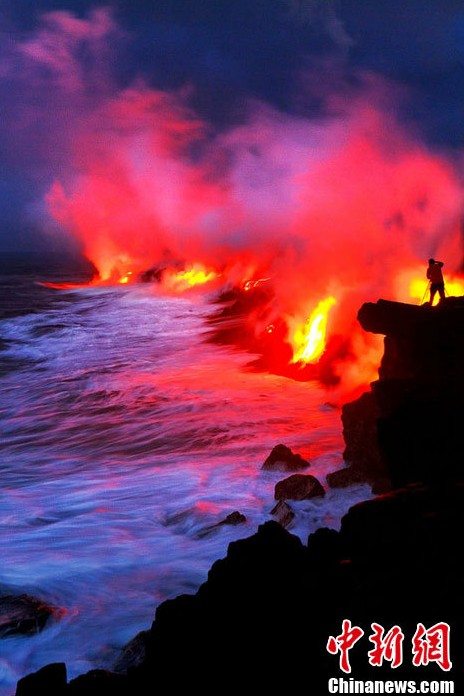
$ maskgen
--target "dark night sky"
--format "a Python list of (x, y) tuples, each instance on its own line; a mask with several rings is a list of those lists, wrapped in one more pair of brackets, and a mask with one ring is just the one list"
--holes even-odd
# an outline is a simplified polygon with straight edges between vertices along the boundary
[[(374, 3), (355, 0), (115, 0), (101, 4), (88, 0), (3, 0), (0, 9), (1, 34), (0, 59), (0, 109), (2, 124), (0, 139), (0, 249), (34, 250), (44, 246), (59, 248), (61, 243), (49, 233), (53, 225), (45, 211), (44, 196), (54, 180), (66, 175), (74, 125), (92, 111), (92, 105), (128, 86), (140, 83), (168, 92), (187, 89), (189, 106), (216, 134), (242, 122), (248, 101), (256, 99), (283, 112), (311, 119), (323, 116), (328, 107), (327, 95), (355, 89), (368, 73), (392, 81), (399, 96), (394, 105), (395, 112), (432, 148), (445, 149), (458, 159), (463, 146), (464, 46), (464, 5), (461, 0), (380, 0)], [(48, 48), (57, 60), (53, 69), (41, 58), (32, 70), (26, 47), (42, 36), (49, 12), (61, 11), (68, 17), (90, 18), (98, 7), (109, 8), (112, 25), (91, 43), (76, 40), (66, 56), (49, 41)], [(65, 74), (78, 66), (86, 85), (70, 87)], [(92, 50), (98, 43), (98, 57)]]

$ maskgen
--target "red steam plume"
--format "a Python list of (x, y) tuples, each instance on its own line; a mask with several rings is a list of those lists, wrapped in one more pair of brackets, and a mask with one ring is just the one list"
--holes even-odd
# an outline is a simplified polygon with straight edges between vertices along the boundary
[[(258, 322), (257, 331), (277, 319), (285, 319), (290, 333), (307, 319), (321, 300), (334, 296), (328, 319), (328, 333), (350, 337), (350, 349), (338, 369), (344, 383), (355, 386), (375, 377), (371, 367), (378, 362), (378, 352), (358, 330), (355, 317), (361, 303), (381, 296), (408, 301), (408, 277), (423, 275), (426, 259), (433, 254), (445, 261), (447, 269), (457, 271), (463, 258), (461, 234), (462, 190), (457, 173), (444, 156), (433, 152), (404, 129), (384, 105), (393, 94), (379, 79), (369, 76), (364, 90), (338, 101), (330, 116), (318, 119), (290, 116), (259, 103), (250, 103), (245, 123), (216, 135), (187, 108), (188, 94), (166, 94), (139, 83), (121, 92), (105, 81), (91, 100), (81, 100), (86, 78), (76, 57), (76, 44), (89, 41), (95, 54), (106, 49), (104, 39), (115, 30), (108, 14), (102, 11), (86, 20), (76, 20), (63, 13), (48, 16), (48, 27), (22, 48), (30, 69), (45, 62), (70, 98), (79, 98), (71, 129), (60, 136), (68, 141), (69, 157), (46, 196), (50, 212), (66, 232), (80, 240), (85, 254), (96, 266), (102, 278), (117, 280), (145, 269), (168, 257), (220, 273), (225, 281), (242, 282), (256, 274), (272, 278), (274, 301)], [(62, 48), (65, 61), (54, 64), (49, 51), (50, 32)]]

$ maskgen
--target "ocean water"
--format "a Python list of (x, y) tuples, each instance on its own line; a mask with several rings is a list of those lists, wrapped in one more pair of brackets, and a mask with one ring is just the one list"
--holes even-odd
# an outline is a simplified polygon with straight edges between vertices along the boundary
[[(342, 465), (341, 413), (327, 403), (330, 397), (317, 383), (303, 383), (248, 369), (250, 355), (205, 341), (208, 330), (205, 320), (214, 309), (207, 294), (199, 291), (175, 297), (163, 296), (154, 284), (57, 290), (36, 284), (38, 280), (80, 282), (88, 278), (88, 268), (58, 261), (1, 259), (0, 274), (0, 590), (16, 593), (29, 592), (63, 610), (63, 617), (35, 636), (10, 637), (0, 640), (0, 696), (11, 696), (18, 678), (51, 662), (65, 661), (71, 678), (92, 668), (111, 667), (123, 646), (139, 631), (150, 627), (157, 604), (180, 593), (195, 593), (215, 559), (225, 556), (229, 542), (253, 534), (259, 525), (270, 518), (275, 485), (285, 475), (262, 471), (260, 466), (274, 445), (282, 442), (312, 461), (310, 471), (324, 483), (326, 474)], [(305, 542), (309, 533), (322, 526), (339, 527), (341, 517), (352, 504), (370, 496), (369, 486), (358, 486), (328, 493), (324, 499), (291, 503), (297, 516), (292, 531)], [(246, 524), (213, 526), (235, 509), (246, 515)]]

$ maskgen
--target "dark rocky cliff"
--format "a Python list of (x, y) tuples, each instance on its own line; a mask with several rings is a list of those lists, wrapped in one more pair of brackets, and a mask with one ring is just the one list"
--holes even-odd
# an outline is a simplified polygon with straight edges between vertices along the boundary
[(373, 383), (370, 391), (354, 402), (344, 405), (342, 414), (346, 447), (344, 458), (351, 467), (329, 476), (330, 485), (342, 485), (352, 480), (368, 480), (378, 492), (418, 481), (432, 484), (438, 479), (456, 480), (461, 479), (464, 441), (464, 298), (448, 298), (438, 307), (416, 306), (381, 300), (363, 305), (358, 314), (359, 321), (366, 331), (385, 335), (385, 349), (379, 372), (379, 380)]

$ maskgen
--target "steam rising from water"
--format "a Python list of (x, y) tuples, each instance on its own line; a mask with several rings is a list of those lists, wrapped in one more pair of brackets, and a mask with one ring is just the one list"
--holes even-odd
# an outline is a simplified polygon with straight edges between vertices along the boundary
[(190, 265), (199, 262), (234, 282), (255, 274), (272, 277), (276, 295), (268, 320), (278, 317), (303, 324), (318, 302), (332, 294), (338, 302), (330, 317), (330, 332), (351, 336), (353, 358), (339, 368), (343, 377), (359, 385), (374, 377), (371, 365), (365, 373), (361, 361), (375, 347), (358, 333), (354, 317), (361, 302), (381, 296), (408, 301), (408, 289), (399, 281), (405, 272), (423, 275), (424, 260), (432, 255), (445, 260), (447, 270), (459, 270), (462, 259), (461, 218), (463, 189), (453, 164), (442, 154), (433, 152), (397, 120), (394, 105), (406, 98), (398, 88), (371, 74), (359, 74), (351, 88), (341, 74), (336, 88), (319, 85), (314, 72), (308, 72), (307, 90), (325, 103), (318, 117), (289, 115), (262, 103), (250, 101), (243, 107), (241, 123), (217, 133), (188, 107), (193, 85), (173, 94), (150, 88), (142, 79), (121, 90), (112, 78), (110, 56), (118, 52), (123, 36), (109, 10), (100, 8), (81, 20), (66, 12), (45, 14), (41, 28), (25, 40), (16, 43), (9, 55), (8, 69), (21, 70), (35, 97), (35, 117), (40, 119), (45, 132), (42, 156), (55, 177), (46, 194), (47, 209), (64, 233), (75, 237), (103, 277), (111, 278), (142, 270), (166, 258), (183, 260)]

